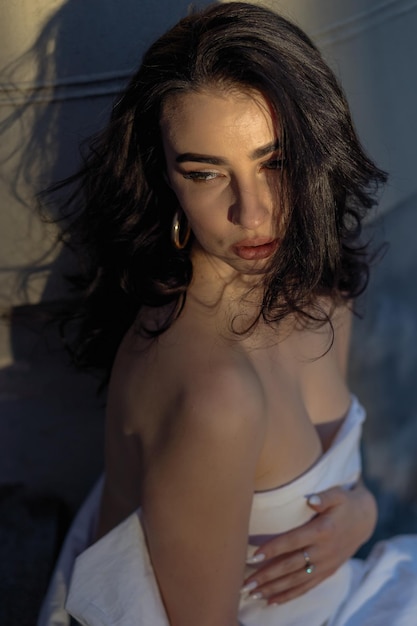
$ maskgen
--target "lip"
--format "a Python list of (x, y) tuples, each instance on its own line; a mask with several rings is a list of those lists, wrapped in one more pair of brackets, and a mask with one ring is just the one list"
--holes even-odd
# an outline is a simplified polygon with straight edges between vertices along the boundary
[(242, 240), (233, 246), (233, 250), (238, 257), (247, 260), (255, 260), (268, 258), (270, 256), (274, 253), (278, 245), (278, 239), (272, 239), (264, 237), (265, 238), (257, 238)]

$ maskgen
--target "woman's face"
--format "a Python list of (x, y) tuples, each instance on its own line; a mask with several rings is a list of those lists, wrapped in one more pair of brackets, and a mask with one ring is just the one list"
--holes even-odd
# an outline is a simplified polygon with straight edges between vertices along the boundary
[(224, 270), (250, 274), (261, 272), (270, 256), (274, 253), (279, 242), (279, 217), (282, 156), (278, 138), (277, 125), (273, 120), (269, 105), (260, 93), (221, 89), (213, 87), (203, 91), (172, 95), (165, 104), (161, 119), (161, 129), (166, 161), (168, 182), (175, 193), (195, 236), (195, 247), (209, 256), (224, 275)]

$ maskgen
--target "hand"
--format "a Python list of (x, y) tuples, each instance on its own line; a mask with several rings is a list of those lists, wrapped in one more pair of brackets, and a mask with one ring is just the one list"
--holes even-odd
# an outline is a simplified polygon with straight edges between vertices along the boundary
[[(357, 550), (371, 535), (375, 527), (377, 516), (375, 499), (360, 481), (351, 491), (336, 487), (310, 497), (308, 501), (309, 506), (317, 513), (312, 520), (301, 526), (276, 537), (257, 549), (253, 556), (264, 554), (265, 557), (256, 571), (244, 581), (243, 591), (252, 582), (249, 592), (256, 598), (265, 598), (269, 604), (286, 602), (301, 595), (321, 582), (336, 571), (341, 565), (354, 555)], [(308, 559), (314, 567), (311, 573), (307, 572)]]

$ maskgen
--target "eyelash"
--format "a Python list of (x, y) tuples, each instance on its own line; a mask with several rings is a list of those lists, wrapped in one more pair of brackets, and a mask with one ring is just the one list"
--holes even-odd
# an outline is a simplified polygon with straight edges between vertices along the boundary
[[(182, 175), (184, 178), (196, 182), (207, 182), (215, 179), (220, 175), (216, 172), (208, 171), (192, 171)], [(272, 159), (263, 163), (262, 162), (262, 166), (269, 170), (278, 170), (282, 168), (285, 162), (284, 158), (276, 159)]]
[(218, 175), (217, 172), (213, 172), (207, 171), (208, 172), (198, 171), (193, 171), (183, 175), (184, 178), (187, 179), (193, 180), (195, 182), (202, 182), (211, 180), (215, 179)]

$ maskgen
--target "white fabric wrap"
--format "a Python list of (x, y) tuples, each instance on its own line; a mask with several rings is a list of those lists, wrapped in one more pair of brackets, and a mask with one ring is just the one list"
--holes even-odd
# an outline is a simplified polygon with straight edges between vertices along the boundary
[[(76, 560), (66, 607), (69, 613), (84, 626), (169, 626), (169, 624), (158, 588), (147, 548), (144, 533), (138, 516), (135, 512), (115, 529), (85, 551)], [(114, 586), (108, 583), (114, 580)]]

